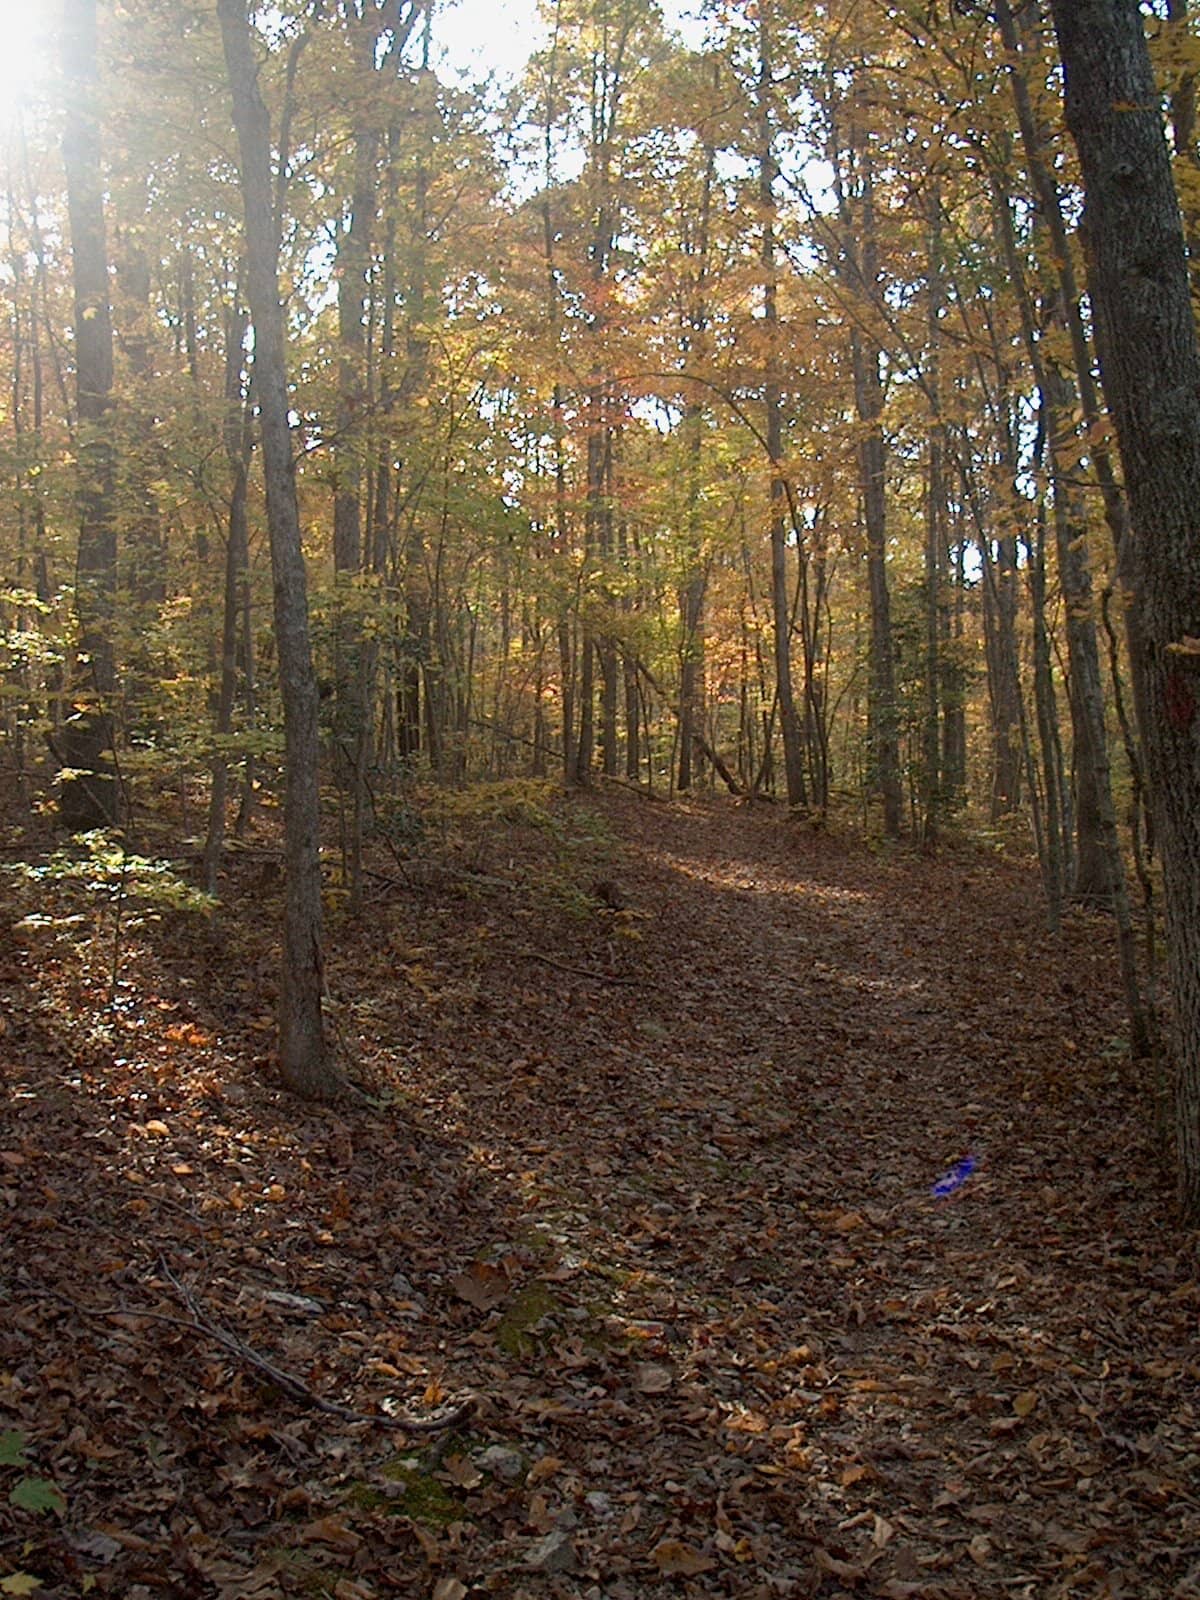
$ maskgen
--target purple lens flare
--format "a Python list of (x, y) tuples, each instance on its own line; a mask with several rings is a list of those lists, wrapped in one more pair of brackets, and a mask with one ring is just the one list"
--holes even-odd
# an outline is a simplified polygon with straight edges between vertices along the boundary
[(968, 1155), (940, 1177), (932, 1186), (930, 1191), (932, 1198), (945, 1198), (956, 1192), (978, 1168), (978, 1162), (974, 1156)]

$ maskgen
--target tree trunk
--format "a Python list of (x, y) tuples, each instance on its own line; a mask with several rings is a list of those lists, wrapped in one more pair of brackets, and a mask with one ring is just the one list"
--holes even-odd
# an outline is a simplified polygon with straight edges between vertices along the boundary
[[(705, 557), (701, 499), (705, 408), (697, 399), (687, 400), (680, 429), (686, 454), (686, 528), (685, 575), (678, 594), (681, 629), (681, 642), (678, 788), (685, 792), (693, 783), (693, 733), (702, 727), (706, 686), (704, 613), (708, 579), (708, 563)], [(698, 233), (692, 250), (685, 238), (682, 248), (695, 260), (694, 276), (680, 340), (680, 355), (684, 364), (704, 353), (709, 317), (707, 298), (710, 258), (711, 220), (716, 151), (712, 136), (706, 135)], [(714, 62), (714, 88), (718, 71)]]
[(797, 711), (791, 667), (791, 602), (787, 577), (786, 540), (786, 486), (783, 476), (783, 421), (778, 366), (778, 320), (775, 228), (776, 208), (774, 188), (777, 175), (771, 108), (772, 52), (767, 7), (762, 6), (759, 21), (759, 196), (763, 219), (760, 255), (763, 272), (763, 318), (767, 332), (767, 368), (764, 386), (766, 418), (766, 446), (770, 471), (769, 504), (774, 654), (788, 805), (802, 807), (808, 806), (800, 719)]
[(274, 595), (274, 612), (285, 743), (284, 853), (286, 878), (279, 1049), (282, 1078), (291, 1091), (310, 1098), (330, 1098), (342, 1085), (326, 1045), (322, 1015), (323, 971), (320, 835), (318, 696), (309, 636), (306, 577), (302, 549), (289, 418), (284, 326), (278, 286), (278, 229), (271, 184), (269, 117), (259, 89), (245, 0), (217, 0), (239, 148), (250, 309), (255, 332), (254, 390), (260, 416)]
[(932, 411), (928, 433), (925, 520), (925, 700), (922, 739), (921, 781), (924, 843), (928, 846), (936, 843), (943, 803), (941, 763), (940, 627), (942, 571), (946, 555), (944, 457), (945, 442), (941, 411), (940, 319), (943, 305), (941, 257), (942, 247), (942, 217), (940, 184), (933, 182), (929, 198), (929, 277), (928, 292), (926, 380)]
[(234, 290), (235, 305), (226, 315), (225, 415), (223, 421), (223, 439), (231, 476), (224, 575), (219, 691), (214, 730), (216, 745), (212, 759), (209, 817), (203, 860), (204, 891), (216, 897), (218, 890), (218, 876), (225, 831), (229, 762), (222, 742), (232, 730), (237, 678), (237, 639), (242, 590), (248, 582), (248, 528), (247, 507), (248, 477), (252, 445), (249, 408), (243, 390), (244, 341), (248, 321), (245, 311), (237, 309), (238, 291)]
[(366, 371), (366, 317), (372, 231), (376, 213), (378, 134), (371, 125), (367, 97), (374, 76), (379, 39), (376, 20), (369, 16), (351, 23), (355, 107), (352, 133), (353, 175), (349, 217), (339, 239), (335, 270), (338, 298), (338, 385), (335, 418), (336, 433), (333, 544), (336, 590), (333, 730), (334, 768), (340, 794), (343, 868), (354, 913), (360, 909), (365, 736), (369, 711), (364, 700), (363, 652), (367, 644), (354, 584), (364, 569), (362, 498), (366, 453), (364, 431), (369, 399)]
[[(856, 410), (860, 426), (859, 461), (866, 539), (871, 621), (870, 656), (869, 731), (873, 785), (882, 797), (885, 835), (895, 838), (901, 832), (902, 800), (894, 658), (887, 565), (886, 456), (882, 422), (884, 394), (880, 368), (882, 354), (877, 344), (858, 324), (849, 333)], [(837, 172), (842, 234), (839, 268), (847, 287), (869, 311), (877, 297), (879, 277), (872, 174), (869, 155), (861, 131), (853, 125), (850, 135), (851, 178), (857, 183), (858, 216), (853, 216), (847, 184)]]
[(1200, 354), (1190, 301), (1185, 243), (1140, 8), (1131, 0), (1051, 0), (1065, 72), (1067, 122), (1079, 151), (1086, 197), (1084, 236), (1102, 377), (1124, 468), (1132, 531), (1129, 566), (1140, 648), (1135, 659), (1135, 682), (1164, 868), (1169, 967), (1175, 1010), (1177, 1054), (1176, 1134), (1181, 1208), (1189, 1222), (1200, 1222), (1200, 844), (1195, 825), (1200, 812), (1200, 547), (1195, 534), (1195, 511), (1200, 502)]
[(60, 819), (73, 831), (115, 825), (119, 811), (118, 783), (113, 762), (113, 700), (116, 684), (114, 636), (117, 549), (114, 498), (114, 450), (107, 429), (113, 379), (113, 351), (98, 112), (97, 0), (66, 0), (63, 30), (63, 59), (67, 98), (63, 143), (74, 285), (74, 333), (76, 365), (79, 534), (74, 604), (77, 633), (77, 665), (68, 717), (62, 732), (62, 753), (69, 776), (62, 781)]

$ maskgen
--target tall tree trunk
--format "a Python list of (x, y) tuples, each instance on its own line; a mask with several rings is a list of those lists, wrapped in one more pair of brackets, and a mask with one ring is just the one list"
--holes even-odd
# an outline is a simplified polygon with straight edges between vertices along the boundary
[[(693, 783), (694, 736), (703, 721), (705, 690), (705, 653), (704, 612), (708, 572), (703, 550), (701, 491), (705, 407), (694, 397), (685, 403), (681, 429), (686, 454), (685, 571), (678, 597), (681, 628), (680, 694), (678, 788), (687, 791)], [(706, 133), (698, 233), (691, 254), (695, 263), (690, 304), (685, 311), (679, 351), (684, 362), (700, 354), (710, 320), (707, 299), (710, 249), (712, 198), (716, 156), (714, 139)], [(718, 80), (718, 68), (714, 62), (714, 88)]]
[(779, 328), (775, 225), (776, 215), (775, 185), (777, 177), (772, 110), (772, 39), (768, 4), (760, 4), (758, 41), (759, 199), (762, 217), (760, 253), (763, 275), (763, 320), (766, 328), (767, 356), (764, 390), (766, 419), (765, 440), (770, 473), (769, 494), (769, 524), (771, 559), (774, 657), (783, 746), (787, 799), (789, 806), (808, 806), (801, 724), (797, 709), (791, 665), (792, 606), (787, 576), (787, 486), (783, 477), (783, 416), (779, 374)]
[(949, 803), (957, 807), (965, 804), (967, 797), (967, 780), (966, 675), (962, 659), (962, 641), (966, 631), (966, 559), (967, 537), (961, 526), (956, 526), (953, 548), (953, 594), (944, 619), (945, 641), (942, 664), (943, 732), (943, 787)]
[[(554, 165), (558, 47), (562, 18), (562, 0), (558, 0), (554, 7), (548, 62), (545, 111), (543, 127), (543, 194), (541, 206), (543, 258), (546, 277), (548, 323), (552, 348), (557, 354), (562, 317), (559, 271), (556, 256), (556, 233), (550, 197), (555, 186)], [(559, 660), (561, 708), (562, 771), (564, 783), (571, 785), (577, 780), (577, 749), (575, 731), (575, 661), (573, 608), (563, 599), (556, 624)], [(556, 374), (552, 398), (552, 427), (554, 454), (554, 546), (560, 570), (564, 575), (570, 553), (564, 411), (565, 395), (562, 381)]]
[[(154, 309), (151, 298), (151, 265), (146, 243), (145, 220), (114, 229), (115, 334), (126, 372), (121, 409), (121, 605), (123, 677), (123, 698), (128, 726), (150, 731), (158, 721), (153, 684), (161, 675), (154, 661), (152, 643), (166, 597), (166, 549), (162, 515), (155, 486), (166, 470), (155, 442), (156, 419), (152, 401)], [(147, 198), (143, 179), (138, 207), (145, 218)]]
[[(887, 564), (886, 452), (883, 430), (884, 391), (881, 373), (882, 350), (863, 324), (856, 322), (850, 330), (851, 364), (859, 434), (858, 457), (865, 529), (871, 624), (868, 711), (871, 783), (882, 799), (885, 835), (896, 838), (901, 830), (903, 808), (893, 642)], [(877, 308), (879, 292), (879, 267), (872, 164), (864, 131), (859, 124), (860, 107), (853, 105), (846, 148), (840, 148), (836, 135), (831, 132), (831, 153), (840, 224), (837, 270), (846, 289), (862, 306), (865, 324)], [(830, 104), (835, 104), (838, 91), (830, 86)]]
[(941, 259), (942, 245), (942, 207), (940, 185), (934, 180), (929, 194), (929, 262), (926, 383), (932, 410), (928, 433), (925, 520), (925, 701), (922, 737), (922, 821), (925, 844), (936, 843), (943, 801), (941, 763), (940, 688), (941, 587), (946, 550), (945, 522), (946, 504), (944, 473), (945, 440), (941, 412), (941, 319), (943, 296)]
[(990, 566), (991, 584), (985, 596), (985, 611), (990, 608), (993, 647), (988, 659), (993, 751), (991, 815), (993, 821), (1019, 810), (1021, 794), (1022, 753), (1020, 739), (1023, 705), (1017, 625), (1018, 607), (1018, 548), (1015, 527), (1019, 525), (1017, 481), (1018, 468), (1014, 402), (1009, 390), (1008, 369), (997, 353), (997, 369), (1001, 376), (998, 409), (999, 454), (1006, 508), (1010, 511), (1011, 522), (995, 543), (995, 560)]
[(240, 174), (244, 212), (249, 304), (255, 332), (254, 390), (260, 416), (273, 581), (276, 642), (284, 720), (285, 760), (284, 850), (286, 881), (279, 1048), (282, 1078), (291, 1091), (310, 1098), (330, 1098), (342, 1084), (325, 1042), (322, 1016), (323, 942), (321, 894), (318, 697), (309, 636), (306, 575), (302, 550), (289, 414), (284, 325), (278, 285), (279, 234), (271, 182), (269, 117), (259, 87), (245, 0), (217, 0), (240, 155)]
[[(1117, 926), (1119, 959), (1130, 1023), (1134, 1059), (1148, 1059), (1154, 1054), (1156, 1029), (1151, 1006), (1143, 998), (1123, 854), (1116, 820), (1086, 537), (1086, 518), (1074, 472), (1075, 400), (1093, 389), (1091, 371), (1076, 371), (1074, 384), (1036, 334), (1033, 308), (1016, 249), (1010, 206), (1002, 184), (997, 184), (997, 210), (1003, 251), (1017, 295), (1023, 336), (1041, 399), (1042, 430), (1048, 450), (1060, 581), (1066, 612), (1072, 722), (1076, 845), (1072, 883), (1074, 895), (1111, 906)], [(1119, 563), (1128, 559), (1125, 505), (1106, 457), (1096, 465)], [(1052, 299), (1047, 326), (1072, 331), (1074, 281), (1065, 265), (1057, 263), (1060, 294)], [(1056, 188), (1043, 170), (1039, 182), (1044, 206), (1053, 203), (1052, 242), (1059, 238), (1062, 227)], [(1027, 152), (1040, 165), (1040, 153), (1030, 128), (1027, 96), (1017, 93)], [(1139, 624), (1131, 618), (1128, 631), (1131, 657), (1136, 664), (1141, 651)], [(1013, 84), (1022, 89), (1025, 81), (1014, 70)], [(1095, 405), (1084, 399), (1084, 414)]]
[(1046, 586), (1045, 534), (1045, 507), (1038, 505), (1036, 532), (1029, 542), (1028, 571), (1033, 642), (1034, 690), (1035, 713), (1042, 759), (1041, 767), (1046, 823), (1046, 835), (1043, 873), (1052, 932), (1059, 929), (1066, 881), (1065, 814), (1069, 808), (1064, 805), (1065, 780), (1054, 687), (1052, 654), (1045, 614)]
[(1200, 1222), (1200, 841), (1195, 824), (1200, 812), (1200, 546), (1195, 533), (1196, 506), (1200, 504), (1200, 354), (1190, 300), (1185, 244), (1140, 7), (1131, 0), (1051, 0), (1065, 72), (1067, 121), (1079, 151), (1085, 189), (1088, 277), (1102, 377), (1120, 448), (1133, 533), (1129, 561), (1140, 648), (1134, 659), (1134, 676), (1164, 868), (1169, 968), (1175, 1011), (1177, 1055), (1176, 1131), (1181, 1209), (1189, 1222)]
[(74, 291), (79, 532), (74, 601), (78, 662), (71, 690), (72, 708), (62, 731), (62, 753), (68, 773), (61, 786), (60, 817), (68, 829), (82, 830), (115, 824), (119, 811), (118, 783), (113, 762), (113, 702), (116, 686), (114, 635), (117, 549), (114, 498), (114, 450), (108, 429), (113, 375), (113, 350), (98, 108), (98, 44), (96, 0), (66, 0), (62, 40), (67, 101), (63, 140)]
[(333, 543), (336, 595), (333, 731), (334, 766), (340, 797), (343, 866), (353, 912), (361, 908), (363, 799), (365, 786), (366, 726), (370, 711), (364, 701), (364, 628), (355, 586), (364, 568), (362, 487), (366, 454), (364, 433), (369, 400), (366, 366), (366, 318), (372, 233), (376, 214), (378, 135), (372, 125), (368, 95), (375, 73), (379, 41), (377, 19), (368, 14), (350, 21), (353, 62), (353, 174), (349, 216), (339, 239), (335, 271), (338, 297), (338, 372)]
[(237, 682), (237, 641), (242, 591), (249, 578), (247, 495), (252, 442), (251, 419), (243, 387), (244, 342), (248, 321), (245, 311), (237, 306), (240, 296), (235, 285), (234, 304), (227, 313), (224, 397), (223, 440), (231, 475), (224, 574), (219, 690), (214, 729), (215, 747), (212, 761), (209, 817), (203, 860), (204, 891), (215, 896), (218, 891), (218, 874), (225, 832), (229, 763), (222, 742), (232, 731)]

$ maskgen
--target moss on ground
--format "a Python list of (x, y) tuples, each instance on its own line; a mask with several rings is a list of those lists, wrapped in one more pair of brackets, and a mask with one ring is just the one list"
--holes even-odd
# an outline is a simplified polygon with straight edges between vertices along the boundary
[(544, 1282), (534, 1281), (516, 1294), (496, 1328), (497, 1343), (506, 1354), (515, 1357), (528, 1357), (536, 1352), (540, 1341), (535, 1330), (542, 1321), (562, 1309), (561, 1303)]
[(443, 1529), (466, 1516), (464, 1505), (413, 1456), (395, 1457), (380, 1469), (380, 1476), (396, 1487), (389, 1492), (364, 1481), (352, 1485), (346, 1493), (347, 1503), (364, 1510), (387, 1509), (392, 1515), (403, 1515), (430, 1528)]

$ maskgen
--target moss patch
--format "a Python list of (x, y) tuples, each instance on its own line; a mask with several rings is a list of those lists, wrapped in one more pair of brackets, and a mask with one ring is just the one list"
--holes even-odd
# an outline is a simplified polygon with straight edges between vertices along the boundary
[(380, 1475), (397, 1488), (387, 1491), (365, 1482), (353, 1484), (345, 1494), (348, 1504), (364, 1510), (388, 1509), (392, 1515), (402, 1515), (431, 1528), (443, 1529), (465, 1517), (465, 1506), (413, 1457), (395, 1457), (380, 1469)]
[(539, 1340), (534, 1330), (547, 1317), (561, 1310), (561, 1303), (543, 1282), (535, 1281), (519, 1292), (505, 1312), (496, 1330), (497, 1343), (506, 1354), (516, 1357), (528, 1357), (538, 1349)]

